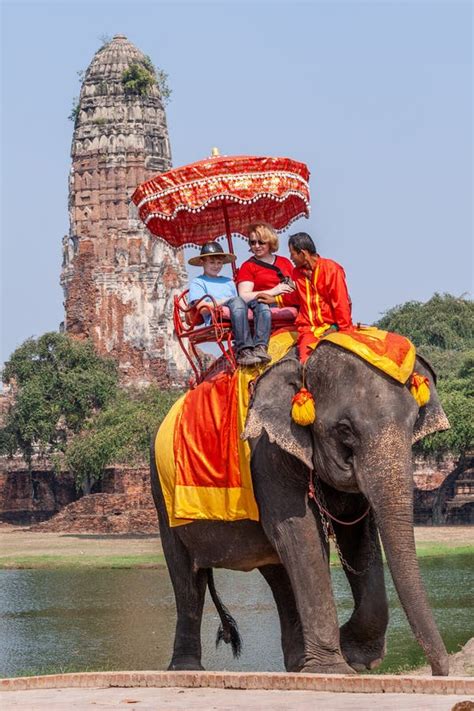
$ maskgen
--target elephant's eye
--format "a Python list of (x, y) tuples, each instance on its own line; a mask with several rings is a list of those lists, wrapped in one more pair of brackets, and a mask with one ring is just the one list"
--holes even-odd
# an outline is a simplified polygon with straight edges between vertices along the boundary
[(350, 443), (354, 441), (354, 433), (349, 423), (344, 421), (340, 421), (336, 426), (337, 433), (338, 435), (344, 443)]

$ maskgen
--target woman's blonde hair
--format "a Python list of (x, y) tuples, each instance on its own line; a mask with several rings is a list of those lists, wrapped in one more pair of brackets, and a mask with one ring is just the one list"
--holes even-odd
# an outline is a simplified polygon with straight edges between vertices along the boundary
[(271, 252), (273, 253), (277, 251), (279, 247), (279, 241), (277, 233), (270, 224), (262, 222), (256, 222), (249, 225), (247, 231), (250, 239), (253, 236), (261, 240), (269, 243)]

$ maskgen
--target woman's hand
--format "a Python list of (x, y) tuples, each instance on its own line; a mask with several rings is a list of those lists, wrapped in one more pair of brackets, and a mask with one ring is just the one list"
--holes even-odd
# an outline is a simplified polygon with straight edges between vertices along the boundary
[[(238, 292), (240, 297), (247, 303), (254, 299), (260, 300), (260, 296), (263, 294), (273, 297), (273, 302), (275, 296), (287, 293), (290, 293), (294, 291), (294, 285), (292, 285), (282, 282), (270, 289), (262, 291), (254, 291), (254, 282), (241, 282), (238, 286)], [(268, 301), (265, 303), (272, 303), (272, 301)]]
[(271, 289), (266, 292), (270, 295), (275, 296), (287, 293), (294, 291), (294, 287), (284, 282), (281, 282)]

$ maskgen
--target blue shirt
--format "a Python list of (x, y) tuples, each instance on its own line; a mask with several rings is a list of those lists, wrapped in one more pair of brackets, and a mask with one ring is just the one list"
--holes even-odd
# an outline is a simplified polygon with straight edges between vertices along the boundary
[[(189, 289), (188, 302), (191, 303), (200, 299), (204, 296), (209, 295), (218, 301), (224, 299), (229, 300), (238, 295), (234, 281), (230, 278), (222, 276), (213, 277), (202, 274), (191, 281)], [(208, 324), (211, 320), (208, 314), (205, 317), (205, 323)]]

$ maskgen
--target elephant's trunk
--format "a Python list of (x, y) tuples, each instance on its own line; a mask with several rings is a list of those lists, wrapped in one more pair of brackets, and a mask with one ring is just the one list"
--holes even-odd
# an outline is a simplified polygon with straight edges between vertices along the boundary
[(401, 434), (386, 431), (378, 435), (377, 440), (372, 442), (371, 453), (365, 460), (363, 467), (363, 489), (374, 510), (387, 560), (398, 595), (414, 634), (424, 651), (431, 666), (433, 675), (447, 675), (449, 668), (448, 657), (445, 647), (435, 623), (420, 573), (416, 553), (413, 525), (413, 486), (411, 448), (411, 442)]

